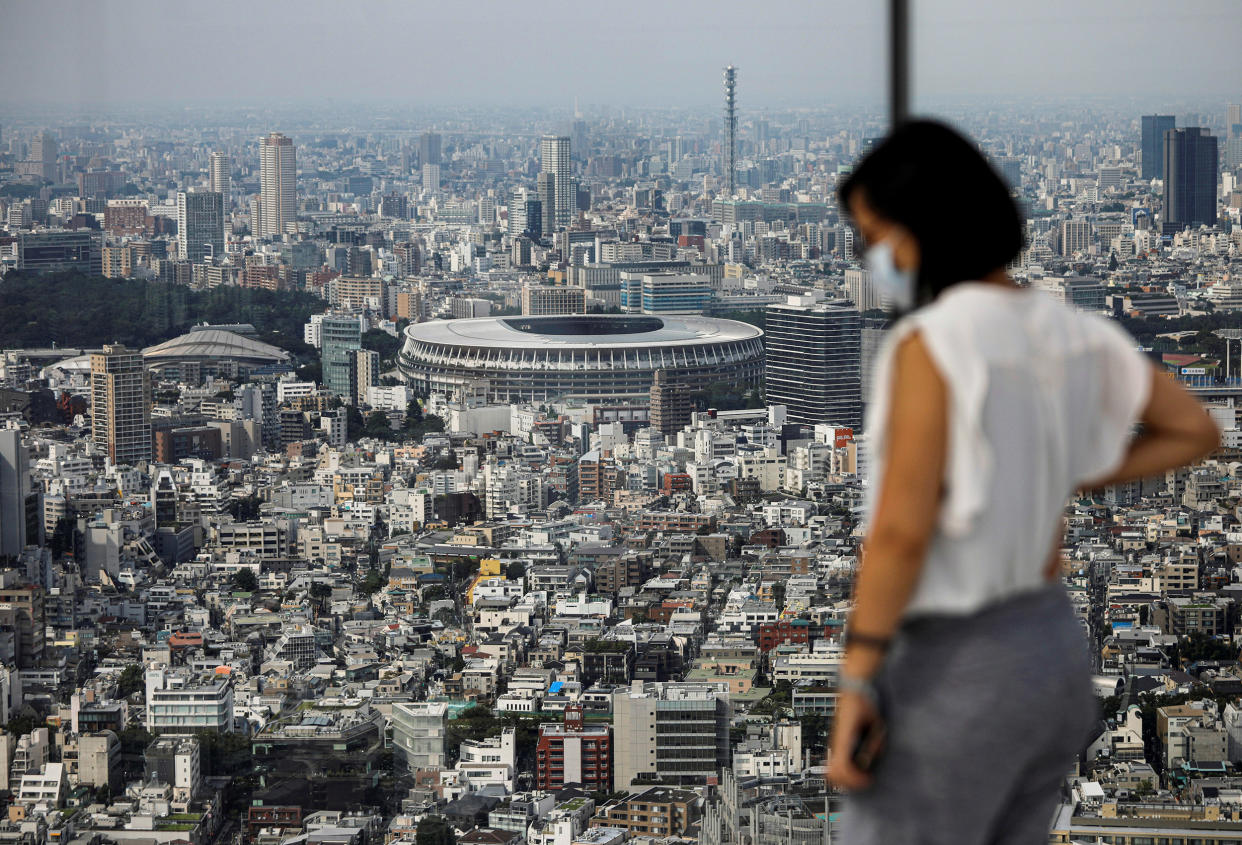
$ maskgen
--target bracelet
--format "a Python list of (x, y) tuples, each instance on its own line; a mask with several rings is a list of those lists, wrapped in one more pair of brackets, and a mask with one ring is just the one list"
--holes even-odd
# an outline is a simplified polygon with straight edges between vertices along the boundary
[(850, 692), (860, 694), (874, 706), (878, 703), (878, 694), (872, 679), (846, 675), (838, 675), (837, 692)]
[(891, 637), (883, 637), (865, 634), (857, 632), (850, 628), (845, 631), (844, 638), (844, 642), (845, 646), (855, 645), (874, 648), (880, 651), (886, 651), (889, 647), (891, 643)]

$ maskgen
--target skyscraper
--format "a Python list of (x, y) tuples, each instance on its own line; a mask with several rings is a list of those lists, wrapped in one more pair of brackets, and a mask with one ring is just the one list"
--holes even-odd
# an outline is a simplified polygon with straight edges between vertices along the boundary
[[(555, 177), (553, 220), (556, 228), (566, 227), (572, 222), (576, 199), (576, 186), (573, 181), (570, 151), (570, 139), (566, 136), (546, 136), (541, 139), (540, 147), (541, 159), (541, 173), (549, 173)], [(545, 233), (551, 232), (545, 228)]]
[(356, 391), (356, 357), (353, 353), (361, 348), (361, 330), (358, 316), (338, 316), (328, 315), (323, 318), (321, 325), (321, 360), (323, 385), (325, 389), (352, 402)]
[(150, 417), (151, 390), (149, 376), (145, 368), (141, 351), (128, 349), (122, 345), (105, 345), (102, 353), (91, 354), (92, 437), (97, 447), (106, 452), (113, 464), (131, 464), (150, 460), (152, 439)]
[(202, 263), (221, 259), (224, 254), (224, 199), (221, 193), (213, 191), (178, 192), (178, 245), (180, 257), (193, 263)]
[(423, 132), (419, 139), (419, 161), (421, 165), (433, 164), (438, 165), (442, 163), (441, 142), (441, 136), (434, 132)]
[(19, 430), (14, 428), (0, 429), (0, 557), (19, 555), (27, 543), (28, 501), (30, 494), (29, 458)]
[(296, 220), (296, 155), (292, 140), (281, 133), (274, 132), (262, 139), (260, 147), (260, 194), (261, 202), (260, 227), (256, 234), (261, 237), (280, 237), (284, 234), (286, 225)]
[(209, 167), (209, 189), (222, 195), (225, 209), (231, 205), (231, 157), (223, 151), (215, 151), (210, 154)]
[(554, 173), (541, 172), (537, 178), (536, 192), (541, 211), (541, 220), (540, 225), (541, 233), (550, 236), (556, 231), (556, 214), (555, 210), (556, 196), (556, 178)]
[(37, 164), (42, 178), (51, 181), (56, 181), (58, 177), (57, 169), (58, 147), (56, 139), (51, 132), (45, 130), (35, 135), (30, 148), (30, 159)]
[(1141, 178), (1146, 180), (1164, 178), (1164, 153), (1163, 148), (1165, 133), (1175, 127), (1175, 117), (1171, 115), (1144, 115), (1141, 119)]
[(724, 70), (725, 105), (724, 112), (724, 136), (723, 157), (724, 195), (731, 198), (736, 192), (736, 130), (737, 126), (736, 113), (736, 68), (730, 64)]
[(769, 306), (766, 311), (766, 400), (769, 405), (786, 405), (788, 421), (810, 425), (822, 423), (860, 429), (862, 420), (861, 369), (861, 319), (856, 307), (819, 301), (815, 295), (789, 296), (787, 303)]
[[(1242, 132), (1242, 104), (1234, 103), (1227, 104), (1225, 126), (1227, 135), (1232, 135), (1236, 132)], [(1235, 127), (1239, 127), (1235, 131)]]
[(423, 191), (427, 193), (434, 193), (439, 191), (441, 186), (441, 168), (439, 164), (428, 163), (422, 165), (422, 183)]
[(1202, 128), (1190, 127), (1181, 129), (1170, 129), (1165, 133), (1164, 148), (1164, 204), (1162, 228), (1166, 234), (1179, 231), (1187, 226), (1210, 225), (1217, 221), (1217, 139)]

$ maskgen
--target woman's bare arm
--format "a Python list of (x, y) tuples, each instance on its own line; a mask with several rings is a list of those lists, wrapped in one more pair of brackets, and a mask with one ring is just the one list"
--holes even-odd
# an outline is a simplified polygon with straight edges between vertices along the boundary
[[(939, 513), (947, 448), (948, 402), (946, 385), (931, 359), (921, 336), (916, 332), (903, 340), (896, 352), (886, 440), (887, 448), (879, 500), (864, 544), (863, 557), (855, 587), (855, 604), (850, 619), (851, 629), (867, 636), (891, 637), (917, 583)], [(848, 648), (842, 673), (855, 677), (871, 677), (884, 656), (879, 650), (862, 647)]]
[(1112, 484), (1152, 477), (1162, 472), (1196, 462), (1210, 453), (1220, 445), (1220, 431), (1201, 404), (1186, 390), (1173, 379), (1161, 373), (1153, 366), (1151, 370), (1151, 386), (1148, 402), (1141, 415), (1142, 430), (1131, 443), (1121, 464), (1106, 476), (1083, 485), (1083, 489), (1093, 489)]

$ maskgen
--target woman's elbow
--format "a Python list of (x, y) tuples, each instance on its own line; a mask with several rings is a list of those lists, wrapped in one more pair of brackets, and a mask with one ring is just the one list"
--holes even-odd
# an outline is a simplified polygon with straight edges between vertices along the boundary
[(884, 558), (894, 565), (910, 565), (915, 567), (920, 566), (930, 541), (930, 531), (923, 531), (914, 526), (906, 525), (881, 526), (875, 527), (865, 543), (864, 555)]
[(1222, 441), (1221, 430), (1209, 413), (1203, 413), (1200, 418), (1200, 422), (1196, 435), (1196, 442), (1201, 458), (1206, 457), (1219, 448)]

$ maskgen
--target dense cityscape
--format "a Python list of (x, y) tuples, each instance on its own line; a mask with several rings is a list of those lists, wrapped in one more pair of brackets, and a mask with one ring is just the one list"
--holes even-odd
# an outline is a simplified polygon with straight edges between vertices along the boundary
[[(726, 845), (828, 845), (834, 835), (841, 797), (825, 783), (825, 754), (861, 542), (871, 364), (891, 318), (871, 284), (835, 189), (887, 127), (874, 109), (767, 108), (747, 102), (745, 65), (683, 81), (720, 102), (710, 110), (589, 106), (532, 111), (275, 109), (123, 110), (107, 115), (8, 110), (0, 126), (0, 800), (0, 843), (316, 845)], [(1242, 422), (1242, 104), (1199, 102), (1154, 115), (1117, 106), (966, 108), (948, 116), (980, 142), (1026, 217), (1027, 245), (1009, 270), (1020, 284), (1120, 322), (1159, 364), (1208, 404), (1224, 442), (1206, 462), (1156, 478), (1083, 493), (1067, 505), (1060, 575), (1073, 598), (1094, 670), (1100, 721), (1064, 781), (1050, 843), (1242, 843)]]

